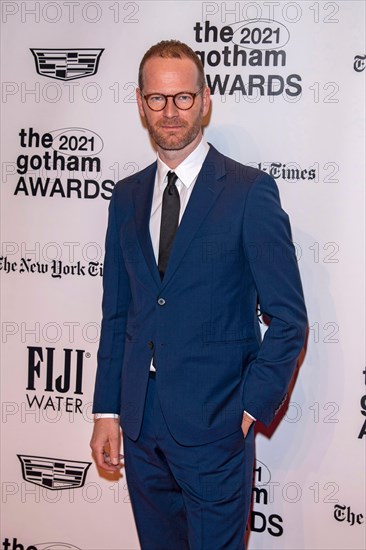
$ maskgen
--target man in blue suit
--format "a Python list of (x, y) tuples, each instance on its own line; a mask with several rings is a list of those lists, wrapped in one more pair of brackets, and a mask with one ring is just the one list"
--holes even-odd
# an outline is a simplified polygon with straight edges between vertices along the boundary
[[(199, 59), (189, 47), (177, 41), (163, 41), (149, 49), (141, 61), (137, 97), (139, 111), (157, 148), (157, 162), (117, 184), (110, 204), (104, 270), (103, 316), (94, 401), (95, 424), (91, 445), (98, 466), (112, 472), (120, 468), (119, 441), (122, 425), (127, 481), (142, 550), (243, 550), (244, 534), (250, 504), (254, 451), (254, 419), (269, 425), (283, 401), (304, 341), (307, 321), (300, 279), (287, 214), (282, 210), (275, 181), (266, 174), (225, 157), (203, 139), (201, 124), (210, 107), (210, 95)], [(257, 305), (271, 322), (262, 342), (257, 317)]]

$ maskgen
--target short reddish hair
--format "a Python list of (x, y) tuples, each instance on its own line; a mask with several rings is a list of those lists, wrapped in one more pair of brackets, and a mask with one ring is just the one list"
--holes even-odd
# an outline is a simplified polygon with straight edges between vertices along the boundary
[(187, 45), (177, 40), (164, 40), (150, 47), (141, 60), (139, 68), (138, 81), (139, 88), (142, 90), (143, 86), (143, 70), (145, 65), (148, 60), (154, 57), (171, 58), (179, 58), (177, 59), (187, 58), (191, 59), (195, 64), (198, 70), (199, 76), (199, 86), (202, 87), (205, 85), (205, 80), (204, 69), (201, 60), (193, 50)]

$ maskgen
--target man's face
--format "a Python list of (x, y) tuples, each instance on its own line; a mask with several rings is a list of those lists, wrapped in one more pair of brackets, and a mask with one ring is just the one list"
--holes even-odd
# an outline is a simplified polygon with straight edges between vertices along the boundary
[(151, 110), (142, 96), (154, 93), (159, 93), (167, 95), (174, 95), (182, 91), (196, 93), (200, 87), (198, 80), (198, 70), (193, 61), (188, 58), (177, 59), (154, 57), (147, 61), (143, 70), (143, 90), (137, 92), (137, 98), (140, 114), (145, 119), (150, 135), (160, 149), (168, 151), (180, 150), (200, 140), (202, 119), (207, 113), (209, 109), (209, 90), (206, 86), (196, 97), (192, 108), (188, 110), (179, 110), (175, 105), (172, 98), (168, 98), (166, 107), (161, 111), (156, 112)]

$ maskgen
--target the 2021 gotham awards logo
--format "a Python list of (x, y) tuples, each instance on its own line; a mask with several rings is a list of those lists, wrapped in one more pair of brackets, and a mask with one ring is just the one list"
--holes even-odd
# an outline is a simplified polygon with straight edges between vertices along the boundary
[(17, 537), (10, 538), (6, 537), (2, 542), (2, 546), (3, 550), (81, 550), (80, 548), (72, 544), (61, 542), (51, 542), (39, 543), (28, 545), (21, 543)]
[[(278, 537), (282, 536), (284, 532), (283, 519), (279, 514), (273, 513), (268, 514), (266, 508), (269, 504), (273, 504), (275, 499), (274, 490), (276, 485), (278, 484), (271, 482), (271, 473), (268, 467), (263, 463), (256, 459), (256, 464), (254, 472), (253, 499), (254, 508), (251, 512), (249, 522), (247, 528), (250, 528), (251, 532), (261, 533), (265, 532), (274, 537)], [(261, 511), (257, 509), (257, 505), (266, 507)]]
[(265, 96), (282, 96), (286, 98), (295, 98), (302, 93), (302, 76), (294, 71), (287, 75), (286, 66), (288, 61), (286, 47), (290, 40), (290, 32), (284, 24), (271, 19), (253, 19), (233, 23), (224, 26), (215, 24), (207, 20), (203, 22), (197, 21), (193, 28), (195, 41), (199, 47), (196, 51), (205, 68), (207, 82), (212, 94), (229, 95), (237, 94), (255, 99)]
[(20, 129), (19, 136), (20, 153), (16, 160), (16, 171), (19, 176), (13, 195), (32, 197), (91, 199), (99, 197), (110, 200), (115, 183), (112, 179), (101, 179), (102, 163), (99, 155), (103, 149), (104, 145), (103, 139), (95, 132), (89, 129), (78, 127), (63, 128), (40, 133), (32, 127)]
[[(361, 407), (360, 412), (362, 417), (361, 420), (361, 427), (360, 431), (358, 435), (358, 439), (363, 439), (366, 435), (366, 393), (361, 397), (360, 402)], [(364, 383), (366, 386), (366, 368), (361, 372), (364, 376)]]
[(21, 463), (22, 475), (24, 480), (44, 488), (49, 489), (54, 491), (81, 488), (85, 483), (87, 472), (92, 462), (84, 462), (72, 460), (26, 455), (17, 455)]
[(28, 354), (26, 398), (29, 407), (50, 412), (79, 414), (83, 413), (82, 391), (84, 358), (90, 358), (90, 353), (78, 349), (74, 350), (65, 348), (61, 350), (52, 347), (28, 346)]
[(64, 81), (74, 80), (91, 76), (97, 73), (100, 58), (104, 49), (93, 48), (93, 49), (82, 48), (76, 49), (36, 49), (30, 48), (35, 60), (36, 69), (38, 74), (46, 77)]

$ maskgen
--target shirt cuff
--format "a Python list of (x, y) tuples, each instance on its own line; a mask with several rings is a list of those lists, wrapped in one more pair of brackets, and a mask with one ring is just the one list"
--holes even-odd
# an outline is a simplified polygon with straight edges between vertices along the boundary
[(103, 418), (111, 418), (118, 419), (119, 417), (119, 415), (114, 413), (96, 413), (95, 412), (94, 417), (95, 420)]
[(243, 414), (245, 414), (249, 416), (253, 421), (256, 421), (256, 418), (251, 415), (251, 414), (246, 411), (245, 410)]

